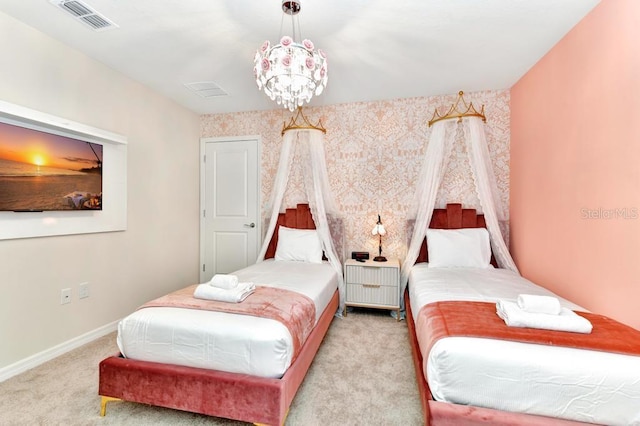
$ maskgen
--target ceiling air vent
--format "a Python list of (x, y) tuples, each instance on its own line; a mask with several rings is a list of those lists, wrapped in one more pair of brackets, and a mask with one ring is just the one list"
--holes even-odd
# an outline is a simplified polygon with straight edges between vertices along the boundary
[(219, 86), (215, 82), (211, 81), (201, 81), (203, 82), (185, 83), (184, 86), (188, 88), (194, 92), (201, 97), (206, 98), (225, 96), (229, 95)]
[(102, 31), (113, 28), (117, 28), (118, 26), (83, 2), (75, 0), (49, 0), (51, 4), (55, 5), (74, 17), (77, 20), (97, 31)]

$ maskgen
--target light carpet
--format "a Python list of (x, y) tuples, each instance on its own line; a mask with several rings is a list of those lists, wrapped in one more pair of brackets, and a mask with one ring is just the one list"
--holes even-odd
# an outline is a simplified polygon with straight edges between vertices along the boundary
[[(335, 318), (313, 363), (291, 406), (285, 425), (423, 425), (422, 414), (412, 361), (406, 322), (397, 322), (384, 311), (356, 310), (343, 319)], [(180, 411), (126, 402), (112, 402), (107, 405), (106, 417), (99, 417), (100, 399), (97, 393), (98, 379), (98, 364), (104, 358), (117, 352), (115, 332), (0, 384), (0, 425), (239, 425), (243, 423)]]

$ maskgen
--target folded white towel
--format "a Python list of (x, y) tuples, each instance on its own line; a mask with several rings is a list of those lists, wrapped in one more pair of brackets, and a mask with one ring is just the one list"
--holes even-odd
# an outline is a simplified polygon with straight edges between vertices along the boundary
[(503, 300), (499, 300), (496, 304), (497, 315), (504, 320), (507, 326), (554, 330), (557, 331), (564, 331), (588, 334), (592, 332), (592, 324), (585, 318), (566, 308), (563, 307), (559, 315), (553, 315), (527, 312), (520, 309), (516, 303)]
[(238, 287), (239, 282), (238, 277), (235, 275), (219, 274), (215, 274), (209, 283), (212, 286), (224, 289), (229, 289)]
[(559, 300), (555, 297), (525, 294), (520, 294), (517, 299), (517, 304), (523, 311), (533, 313), (540, 313), (554, 315), (558, 315), (562, 312), (562, 307)]
[(224, 289), (205, 284), (199, 284), (194, 292), (194, 297), (199, 299), (212, 300), (233, 303), (238, 303), (244, 300), (255, 291), (255, 285), (252, 283), (239, 283), (236, 288), (228, 289)]

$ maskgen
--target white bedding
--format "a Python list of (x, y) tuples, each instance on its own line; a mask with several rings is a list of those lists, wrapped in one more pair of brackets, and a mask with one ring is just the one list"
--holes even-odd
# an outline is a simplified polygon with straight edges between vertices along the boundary
[[(125, 357), (141, 360), (211, 369), (274, 378), (281, 377), (290, 365), (293, 353), (292, 338), (286, 326), (275, 320), (235, 314), (168, 307), (154, 307), (137, 310), (119, 323), (117, 341), (120, 351)], [(335, 271), (327, 262), (320, 264), (267, 260), (235, 272), (241, 282), (253, 282), (257, 285), (277, 287), (298, 292), (312, 299), (316, 307), (316, 322), (337, 290), (337, 276)]]
[[(463, 337), (448, 337), (438, 341), (427, 356), (423, 355), (426, 362), (425, 374), (434, 399), (459, 404), (493, 408), (505, 411), (526, 413), (608, 425), (640, 425), (640, 357), (602, 352), (488, 339)], [(494, 302), (500, 298), (515, 301), (518, 294), (556, 295), (509, 271), (500, 269), (451, 268), (428, 268), (426, 264), (418, 264), (412, 269), (409, 280), (410, 301), (414, 322), (421, 307), (432, 302), (447, 300), (481, 301)], [(563, 307), (575, 310), (585, 310), (566, 300), (559, 298)]]

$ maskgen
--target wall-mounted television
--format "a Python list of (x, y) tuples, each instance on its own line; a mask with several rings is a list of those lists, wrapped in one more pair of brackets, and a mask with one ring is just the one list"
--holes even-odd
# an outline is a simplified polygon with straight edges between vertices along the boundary
[(102, 192), (103, 145), (99, 144), (4, 122), (0, 122), (0, 211), (28, 212), (74, 210), (103, 210)]

